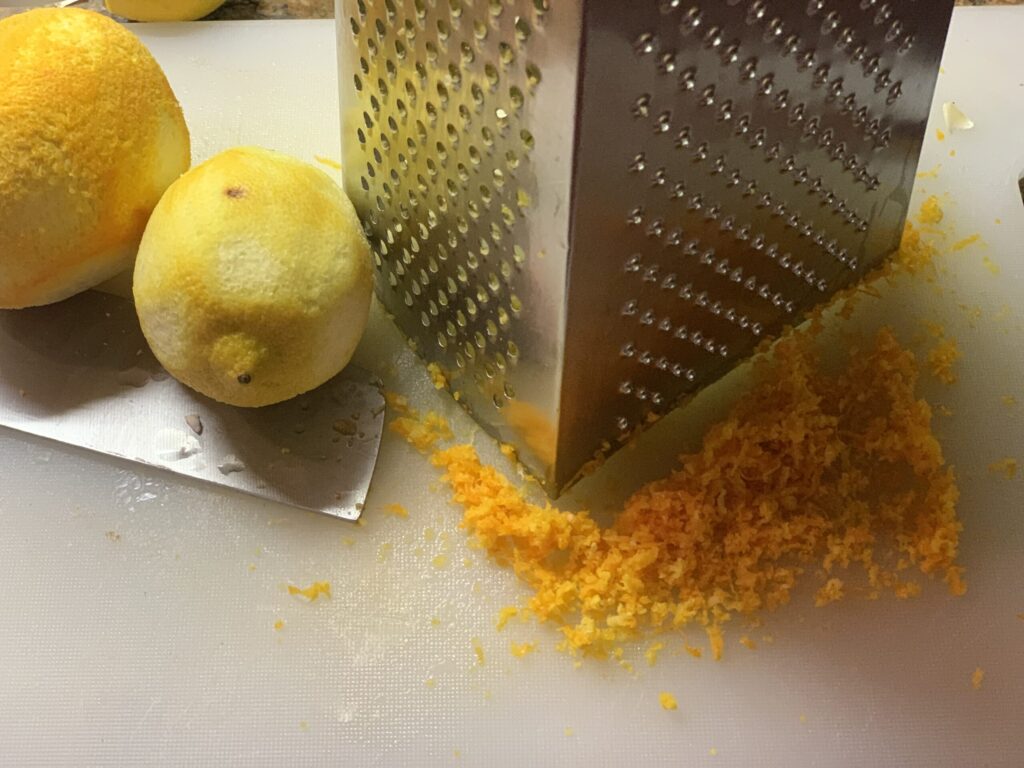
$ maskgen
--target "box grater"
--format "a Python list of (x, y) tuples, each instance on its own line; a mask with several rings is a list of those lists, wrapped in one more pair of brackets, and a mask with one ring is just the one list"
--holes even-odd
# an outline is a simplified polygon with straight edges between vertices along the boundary
[(741, 362), (758, 344), (869, 271), (899, 246), (953, 0), (634, 0), (337, 0), (345, 181), (374, 247), (378, 294), (420, 356), (439, 367), (454, 395), (491, 434), (516, 447), (523, 462), (555, 496), (591, 462)]

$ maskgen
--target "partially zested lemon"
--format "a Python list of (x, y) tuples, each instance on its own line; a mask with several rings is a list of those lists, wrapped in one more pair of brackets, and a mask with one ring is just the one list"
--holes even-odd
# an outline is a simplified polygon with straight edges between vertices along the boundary
[(150, 213), (168, 186), (189, 168), (190, 140), (182, 111), (160, 67), (141, 42), (121, 25), (99, 14), (75, 9), (37, 9), (0, 20), (0, 308), (19, 308), (55, 302), (93, 286), (129, 268)]
[(353, 206), (341, 188), (321, 170), (282, 154), (252, 147), (230, 149), (197, 166), (172, 185), (154, 211), (145, 232), (136, 262), (133, 292), (142, 329), (156, 357), (174, 378), (211, 398), (232, 405), (254, 407), (279, 402), (315, 388), (338, 373), (349, 361), (366, 326), (373, 291), (369, 247)]
[(120, 16), (137, 21), (152, 22), (183, 21), (197, 20), (211, 13), (222, 5), (225, 0), (104, 0), (107, 10)]

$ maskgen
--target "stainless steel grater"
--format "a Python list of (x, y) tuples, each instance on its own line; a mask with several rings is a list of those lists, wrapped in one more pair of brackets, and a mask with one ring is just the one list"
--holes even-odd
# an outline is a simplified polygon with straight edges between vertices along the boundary
[(455, 396), (491, 434), (512, 445), (553, 496), (567, 486), (593, 458), (611, 449), (746, 358), (755, 346), (876, 266), (898, 247), (953, 2), (949, 0), (635, 0), (337, 0), (345, 179), (375, 249), (378, 294), (418, 353), (443, 371)]

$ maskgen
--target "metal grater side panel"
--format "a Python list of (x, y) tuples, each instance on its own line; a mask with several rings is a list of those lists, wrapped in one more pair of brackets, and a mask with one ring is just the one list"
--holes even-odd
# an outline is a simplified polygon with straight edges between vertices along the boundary
[(545, 0), (337, 0), (345, 185), (363, 221), (374, 251), (378, 296), (419, 355), (442, 371), (456, 399), (494, 436), (515, 446), (523, 462), (540, 478), (553, 478), (564, 351), (565, 289), (582, 2), (550, 3)]
[(676, 0), (623, 4), (615, 0), (589, 0), (586, 11), (580, 122), (574, 190), (566, 356), (556, 484), (562, 488), (602, 446), (615, 445), (736, 365), (762, 341), (864, 274), (898, 248), (953, 0), (730, 0), (695, 2)]

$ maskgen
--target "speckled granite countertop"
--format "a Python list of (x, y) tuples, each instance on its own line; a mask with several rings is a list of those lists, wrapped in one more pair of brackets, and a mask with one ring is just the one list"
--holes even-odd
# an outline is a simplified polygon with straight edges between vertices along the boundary
[[(224, 19), (306, 19), (333, 18), (334, 0), (228, 0), (223, 6), (208, 17), (209, 20)], [(957, 0), (958, 5), (1001, 5), (1024, 4), (1024, 0)], [(103, 0), (88, 0), (77, 6), (96, 10), (103, 10)], [(0, 17), (16, 12), (14, 9), (0, 9)]]

